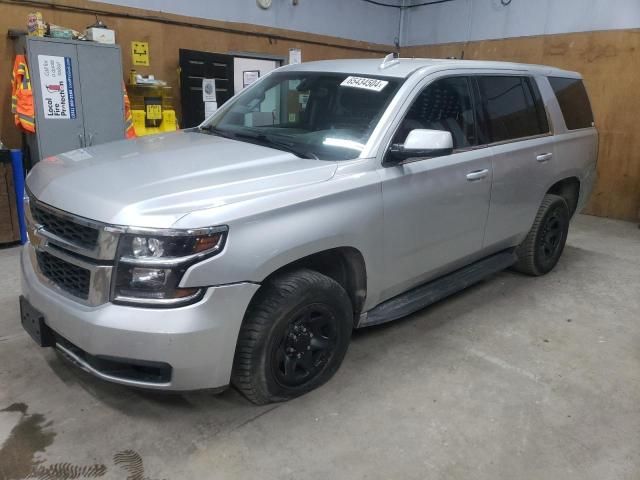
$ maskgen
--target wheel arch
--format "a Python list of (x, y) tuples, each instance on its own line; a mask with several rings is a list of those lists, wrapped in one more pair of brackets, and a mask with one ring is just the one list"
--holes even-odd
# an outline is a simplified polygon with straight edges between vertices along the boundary
[[(304, 268), (316, 271), (333, 279), (345, 289), (352, 303), (355, 319), (362, 311), (367, 293), (367, 277), (366, 266), (363, 254), (357, 248), (344, 246), (332, 248), (316, 252), (305, 256), (280, 267), (268, 275), (261, 283), (266, 284), (274, 277), (285, 272)], [(258, 295), (259, 289), (254, 296)]]
[(557, 195), (565, 199), (569, 208), (571, 218), (576, 212), (580, 198), (581, 182), (579, 178), (575, 176), (570, 176), (555, 182), (547, 191), (546, 194), (552, 194)]

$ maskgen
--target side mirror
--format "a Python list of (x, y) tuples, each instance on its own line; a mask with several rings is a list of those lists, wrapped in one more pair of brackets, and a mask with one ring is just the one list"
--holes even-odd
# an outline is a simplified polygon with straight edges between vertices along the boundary
[(411, 158), (420, 158), (444, 156), (452, 153), (453, 149), (453, 139), (451, 133), (447, 131), (424, 129), (414, 129), (409, 134), (406, 139), (404, 144), (393, 144), (388, 153), (390, 163), (401, 163)]

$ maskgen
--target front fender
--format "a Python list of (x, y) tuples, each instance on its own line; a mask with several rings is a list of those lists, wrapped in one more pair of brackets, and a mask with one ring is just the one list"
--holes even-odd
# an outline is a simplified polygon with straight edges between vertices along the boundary
[[(181, 283), (182, 287), (221, 285), (242, 282), (260, 283), (273, 272), (302, 258), (326, 250), (341, 247), (351, 247), (357, 249), (364, 258), (368, 275), (367, 305), (377, 302), (382, 276), (382, 201), (379, 180), (375, 170), (357, 174), (350, 172), (337, 176), (326, 182), (230, 206), (226, 209), (214, 209), (192, 213), (182, 223), (192, 227), (196, 224), (205, 225), (228, 224), (229, 234), (223, 253), (192, 266), (187, 270)], [(235, 219), (224, 221), (225, 217)]]

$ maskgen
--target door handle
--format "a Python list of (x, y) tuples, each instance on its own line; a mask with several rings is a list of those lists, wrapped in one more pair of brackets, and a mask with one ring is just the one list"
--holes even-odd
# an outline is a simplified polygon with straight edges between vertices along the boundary
[(489, 171), (488, 169), (484, 169), (482, 170), (474, 171), (467, 174), (466, 177), (468, 181), (474, 181), (479, 180), (484, 178), (488, 175)]
[(553, 155), (553, 153), (545, 153), (537, 156), (536, 159), (538, 162), (543, 163), (548, 161), (552, 159)]
[(79, 145), (80, 143), (80, 148), (84, 148), (85, 147), (84, 140), (85, 142), (84, 135), (82, 133), (78, 133)]

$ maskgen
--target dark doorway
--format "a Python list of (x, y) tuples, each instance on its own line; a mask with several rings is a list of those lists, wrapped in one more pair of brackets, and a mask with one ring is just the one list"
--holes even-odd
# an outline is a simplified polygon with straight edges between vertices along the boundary
[(202, 93), (202, 78), (215, 78), (217, 103), (219, 107), (234, 95), (234, 57), (229, 55), (181, 49), (179, 53), (180, 77), (181, 84), (182, 128), (190, 128), (199, 125), (205, 118), (205, 110)]

